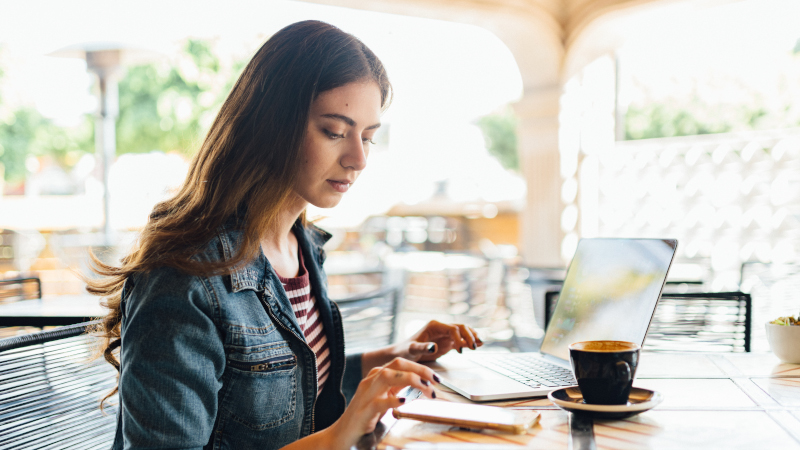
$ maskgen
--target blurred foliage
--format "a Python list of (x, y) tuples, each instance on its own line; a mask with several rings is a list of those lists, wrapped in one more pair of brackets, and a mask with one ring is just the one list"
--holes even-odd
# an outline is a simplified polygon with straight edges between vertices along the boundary
[[(704, 74), (692, 79), (673, 80), (670, 86), (652, 86), (652, 80), (634, 79), (629, 89), (637, 94), (637, 100), (629, 105), (625, 113), (625, 140), (731, 132), (749, 130), (789, 128), (800, 126), (800, 51), (800, 39), (794, 51), (773, 68), (766, 72), (773, 82), (755, 86), (745, 78), (735, 74), (717, 73)], [(651, 90), (661, 91), (661, 95), (654, 94)]]
[(93, 151), (93, 123), (89, 117), (77, 128), (66, 128), (55, 125), (52, 120), (42, 117), (34, 108), (24, 107), (12, 111), (6, 111), (3, 119), (0, 123), (0, 159), (5, 169), (4, 179), (12, 184), (24, 180), (27, 172), (25, 164), (28, 156), (49, 156), (59, 165), (66, 168), (73, 166), (84, 153)]
[(119, 85), (120, 114), (117, 125), (117, 153), (138, 153), (158, 150), (166, 152), (176, 151), (186, 154), (192, 153), (198, 146), (239, 73), (244, 66), (245, 62), (238, 62), (229, 68), (225, 69), (207, 41), (189, 40), (174, 64), (152, 64), (130, 67)]
[[(93, 126), (91, 118), (87, 117), (78, 127), (66, 128), (58, 126), (51, 120), (42, 116), (36, 109), (29, 106), (13, 107), (5, 103), (0, 92), (0, 162), (4, 169), (4, 180), (10, 183), (18, 183), (24, 180), (27, 172), (25, 164), (28, 156), (48, 156), (63, 167), (72, 167), (83, 153), (93, 151)], [(2, 47), (0, 49), (0, 82), (4, 76)]]
[(500, 161), (501, 164), (507, 169), (519, 172), (519, 160), (517, 148), (516, 119), (511, 108), (506, 108), (503, 112), (497, 113), (485, 116), (479, 119), (477, 123), (483, 133), (489, 153)]
[[(187, 154), (196, 150), (204, 134), (247, 61), (239, 61), (225, 67), (215, 54), (209, 41), (188, 40), (182, 53), (171, 63), (149, 64), (129, 67), (119, 82), (119, 98), (120, 112), (117, 124), (117, 154), (158, 150), (166, 152), (175, 151)], [(30, 106), (12, 106), (4, 103), (0, 94), (0, 162), (5, 168), (4, 179), (11, 183), (18, 183), (24, 180), (27, 173), (25, 163), (29, 156), (49, 156), (67, 171), (86, 153), (94, 153), (94, 116), (87, 115), (78, 127), (60, 127)], [(4, 57), (0, 46), (0, 82), (2, 82)]]
[(769, 127), (771, 121), (767, 120), (770, 114), (765, 107), (756, 102), (749, 104), (714, 104), (704, 103), (696, 97), (688, 101), (673, 99), (641, 105), (630, 105), (625, 114), (625, 139), (629, 140), (653, 138), (721, 133), (746, 129), (760, 129)]

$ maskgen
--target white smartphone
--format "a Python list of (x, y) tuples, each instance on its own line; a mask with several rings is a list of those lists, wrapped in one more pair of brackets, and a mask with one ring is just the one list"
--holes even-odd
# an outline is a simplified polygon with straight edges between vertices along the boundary
[(490, 429), (520, 434), (524, 433), (538, 421), (540, 415), (537, 411), (529, 410), (513, 410), (499, 407), (450, 402), (439, 400), (420, 400), (412, 401), (393, 410), (393, 416), (397, 418), (407, 418), (422, 421), (468, 428)]

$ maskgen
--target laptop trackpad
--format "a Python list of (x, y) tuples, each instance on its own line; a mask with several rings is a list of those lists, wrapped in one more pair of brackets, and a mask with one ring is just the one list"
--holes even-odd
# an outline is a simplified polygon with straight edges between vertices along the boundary
[(476, 397), (491, 396), (513, 393), (530, 392), (531, 388), (519, 382), (463, 358), (459, 360), (448, 359), (446, 364), (427, 364), (441, 376), (445, 385), (463, 394), (470, 394), (467, 396), (476, 399)]

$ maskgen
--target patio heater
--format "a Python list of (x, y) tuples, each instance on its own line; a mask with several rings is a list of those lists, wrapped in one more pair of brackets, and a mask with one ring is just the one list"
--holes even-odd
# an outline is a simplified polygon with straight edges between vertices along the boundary
[(141, 63), (156, 59), (160, 56), (158, 52), (129, 47), (123, 44), (111, 42), (89, 42), (66, 47), (49, 54), (50, 56), (86, 59), (87, 70), (97, 75), (99, 103), (95, 118), (95, 151), (99, 166), (99, 173), (103, 188), (103, 229), (101, 246), (114, 246), (113, 231), (110, 222), (109, 168), (116, 155), (116, 120), (119, 114), (118, 81), (124, 63), (137, 62)]

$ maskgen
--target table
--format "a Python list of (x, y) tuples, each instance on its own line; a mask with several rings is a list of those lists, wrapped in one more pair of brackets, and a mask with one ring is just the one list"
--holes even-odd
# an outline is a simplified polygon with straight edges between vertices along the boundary
[(40, 299), (24, 300), (6, 304), (0, 304), (0, 326), (29, 326), (36, 327), (69, 325), (89, 321), (105, 315), (107, 311), (100, 304), (100, 297), (88, 295), (75, 295), (73, 296), (65, 296), (47, 297)]
[[(800, 365), (783, 364), (771, 353), (708, 354), (698, 353), (646, 353), (642, 354), (634, 386), (660, 391), (665, 400), (653, 410), (622, 420), (595, 420), (589, 429), (588, 440), (582, 441), (574, 437), (583, 420), (557, 408), (545, 397), (488, 403), (503, 407), (538, 410), (541, 414), (540, 422), (524, 436), (487, 431), (475, 432), (405, 419), (397, 420), (388, 414), (382, 418), (382, 439), (376, 448), (389, 450), (395, 448), (451, 450), (493, 450), (521, 448), (540, 449), (596, 448), (603, 449), (800, 449)], [(436, 394), (443, 401), (470, 402), (463, 397), (439, 385)]]

